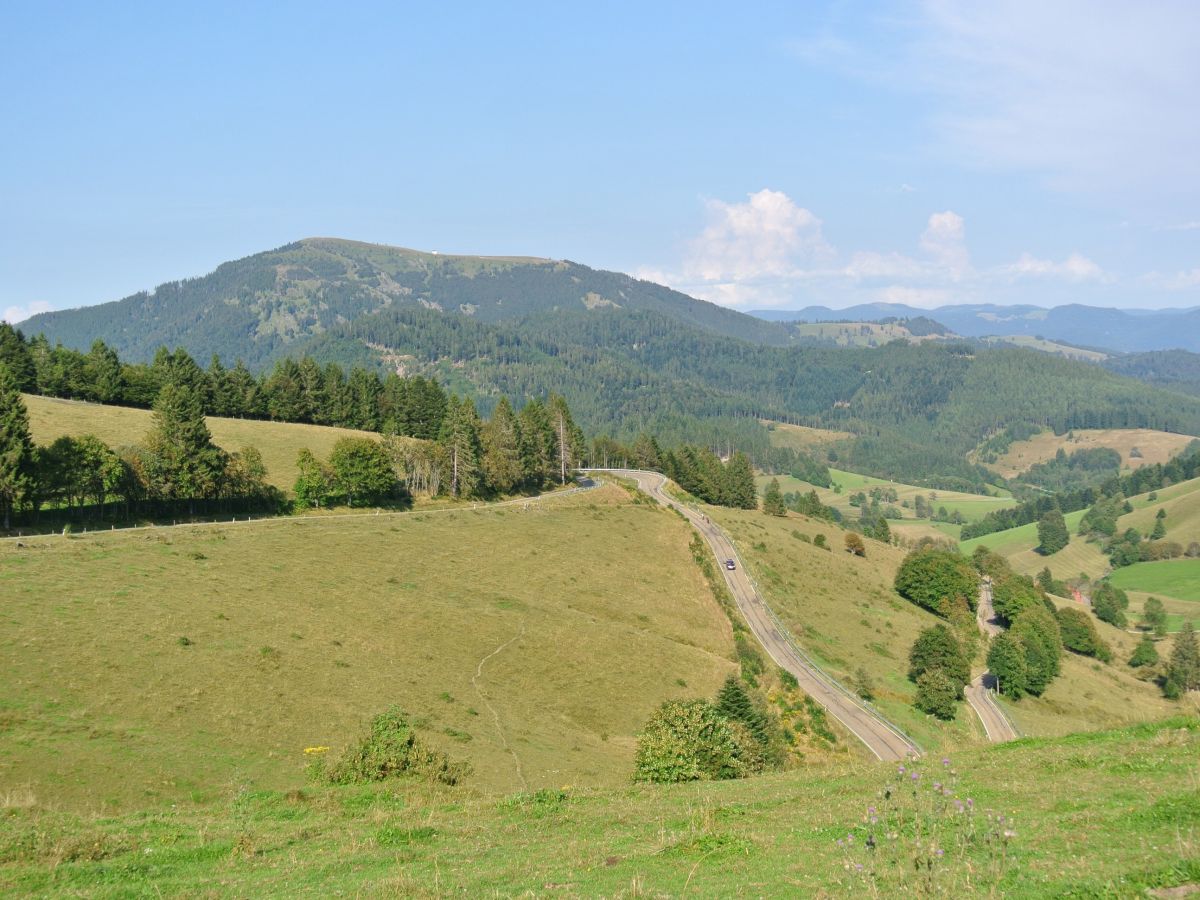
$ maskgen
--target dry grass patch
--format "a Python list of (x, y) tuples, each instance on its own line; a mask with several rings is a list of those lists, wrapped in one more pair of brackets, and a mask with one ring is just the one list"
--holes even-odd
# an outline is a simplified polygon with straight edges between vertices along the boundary
[[(1012, 478), (1026, 471), (1034, 465), (1052, 460), (1060, 448), (1069, 454), (1082, 449), (1109, 448), (1121, 454), (1123, 468), (1134, 469), (1146, 464), (1164, 463), (1187, 447), (1195, 437), (1147, 429), (1080, 429), (1059, 436), (1050, 431), (1044, 431), (1027, 440), (1013, 443), (1008, 451), (987, 466), (1006, 478)], [(1136, 447), (1142, 457), (1131, 457), (1130, 453)]]

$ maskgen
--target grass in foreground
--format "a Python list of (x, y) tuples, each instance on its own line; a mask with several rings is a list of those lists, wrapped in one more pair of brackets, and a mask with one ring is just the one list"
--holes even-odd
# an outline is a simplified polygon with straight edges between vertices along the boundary
[[(779, 774), (742, 781), (593, 791), (551, 790), (499, 798), (404, 781), (379, 786), (235, 792), (231, 799), (200, 805), (186, 803), (117, 817), (78, 816), (35, 808), (11, 808), (0, 814), (0, 890), (28, 894), (77, 894), (100, 897), (173, 895), (294, 896), (349, 894), (419, 896), (735, 896), (894, 896), (912, 893), (912, 866), (870, 885), (851, 863), (871, 857), (867, 851), (844, 852), (836, 843), (854, 829), (861, 842), (869, 807), (882, 807), (880, 793), (901, 779), (892, 764), (862, 764), (838, 775)], [(935, 896), (1139, 896), (1148, 888), (1200, 882), (1200, 719), (1180, 717), (1124, 730), (1021, 741), (953, 754), (956, 799), (971, 800), (979, 825), (1012, 831), (1002, 856), (979, 841), (960, 847), (948, 840), (944, 857), (920, 847), (934, 859), (929, 886)], [(901, 827), (896, 843), (901, 861), (914, 855)], [(924, 763), (927, 784), (944, 770), (936, 757)]]

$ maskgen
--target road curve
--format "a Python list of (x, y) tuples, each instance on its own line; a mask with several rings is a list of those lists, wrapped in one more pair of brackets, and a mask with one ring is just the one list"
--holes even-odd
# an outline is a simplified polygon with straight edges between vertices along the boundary
[[(906, 759), (920, 754), (920, 749), (913, 741), (810, 662), (784, 631), (773, 613), (755, 589), (732, 543), (724, 532), (704, 515), (672, 499), (665, 491), (667, 478), (658, 472), (635, 470), (602, 469), (589, 471), (606, 472), (635, 481), (640, 489), (664, 505), (680, 512), (702, 536), (712, 550), (732, 596), (755, 637), (775, 662), (795, 676), (801, 688), (847, 728), (880, 760), (889, 761)], [(734, 559), (738, 567), (732, 571), (725, 569), (724, 561), (728, 559)]]
[[(964, 690), (965, 696), (982, 723), (988, 740), (992, 742), (1002, 742), (1016, 739), (1020, 736), (1015, 726), (997, 703), (991, 688), (994, 682), (993, 676), (986, 672), (975, 678)], [(981, 583), (977, 612), (977, 619), (981, 628), (990, 639), (1003, 631), (995, 619), (990, 579)]]

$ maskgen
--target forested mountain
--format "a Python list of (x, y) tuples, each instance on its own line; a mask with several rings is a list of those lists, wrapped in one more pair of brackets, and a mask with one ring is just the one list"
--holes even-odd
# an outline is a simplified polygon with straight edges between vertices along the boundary
[(900, 304), (874, 303), (836, 310), (821, 306), (812, 306), (795, 310), (756, 311), (751, 314), (774, 322), (875, 321), (891, 317), (929, 316), (966, 338), (997, 335), (1019, 335), (1038, 336), (1079, 346), (1104, 348), (1125, 352), (1176, 349), (1200, 351), (1200, 309), (1128, 310), (1071, 304), (1049, 309), (1033, 306), (1003, 306), (988, 304), (945, 306), (927, 310)]
[(197, 358), (241, 359), (254, 370), (282, 356), (293, 343), (369, 313), (393, 307), (423, 307), (466, 315), (486, 323), (555, 311), (620, 309), (653, 311), (714, 332), (769, 344), (789, 344), (791, 330), (619, 273), (597, 270), (571, 262), (532, 258), (449, 256), (344, 240), (313, 238), (224, 264), (206, 276), (174, 282), (114, 302), (35, 316), (22, 325), (29, 334), (45, 333), (50, 340), (84, 351), (98, 338), (129, 361), (149, 361), (159, 346), (184, 345)]
[(1182, 350), (1168, 350), (1129, 354), (1105, 360), (1102, 365), (1110, 371), (1175, 391), (1200, 396), (1200, 354)]
[(103, 339), (102, 356), (115, 350), (127, 361), (150, 360), (162, 345), (181, 346), (201, 362), (218, 353), (229, 366), (239, 358), (260, 371), (286, 357), (430, 376), (489, 412), (502, 395), (517, 403), (554, 391), (564, 395), (587, 432), (628, 440), (645, 431), (669, 444), (698, 443), (726, 452), (737, 447), (761, 457), (769, 438), (757, 420), (766, 418), (849, 431), (857, 437), (836, 449), (842, 463), (866, 472), (932, 486), (977, 488), (992, 476), (966, 460), (966, 453), (1005, 427), (1143, 427), (1200, 434), (1200, 403), (1078, 362), (1014, 348), (992, 348), (948, 338), (919, 344), (896, 340), (878, 348), (810, 346), (792, 326), (766, 322), (627, 276), (570, 263), (526, 258), (453, 257), (329, 239), (311, 239), (223, 265), (204, 278), (172, 283), (115, 303), (35, 317), (22, 330), (48, 335), (34, 349), (50, 354), (55, 340), (82, 350)]
[(865, 471), (928, 482), (934, 472), (943, 486), (982, 484), (988, 476), (964, 457), (982, 439), (1006, 426), (1024, 422), (1062, 430), (1087, 427), (1145, 427), (1200, 434), (1200, 401), (1187, 400), (1085, 364), (1016, 348), (986, 349), (963, 343), (889, 344), (878, 349), (786, 348), (762, 346), (706, 332), (658, 314), (613, 309), (563, 312), (494, 325), (420, 309), (391, 309), (337, 326), (301, 347), (313, 356), (349, 364), (377, 364), (435, 376), (455, 390), (475, 396), (483, 410), (500, 395), (518, 397), (549, 389), (564, 394), (589, 432), (628, 437), (646, 429), (672, 441), (703, 441), (715, 445), (766, 440), (754, 420), (768, 418), (846, 430), (859, 436), (841, 451), (845, 462)]

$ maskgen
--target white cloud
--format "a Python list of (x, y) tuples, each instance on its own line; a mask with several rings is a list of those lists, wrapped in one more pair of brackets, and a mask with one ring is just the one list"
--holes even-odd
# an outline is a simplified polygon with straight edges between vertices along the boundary
[(948, 270), (954, 278), (962, 277), (969, 269), (969, 259), (965, 241), (965, 223), (963, 218), (952, 211), (947, 211), (930, 215), (927, 227), (920, 239), (920, 248), (932, 258), (936, 264)]
[(880, 301), (928, 307), (954, 302), (998, 301), (1018, 281), (1029, 279), (1104, 286), (1115, 281), (1096, 262), (1078, 252), (1058, 261), (1025, 253), (1012, 263), (985, 267), (974, 267), (967, 247), (965, 218), (950, 209), (931, 214), (916, 241), (917, 253), (864, 249), (840, 252), (825, 240), (820, 219), (782, 192), (762, 190), (741, 203), (708, 202), (709, 222), (697, 237), (687, 243), (678, 267), (642, 267), (634, 275), (734, 308), (794, 308), (814, 302), (843, 307), (857, 302)]
[(797, 205), (784, 193), (765, 189), (747, 196), (746, 202), (733, 203), (712, 199), (706, 204), (709, 222), (700, 234), (689, 243), (678, 271), (668, 272), (658, 268), (645, 267), (634, 272), (637, 277), (669, 284), (694, 295), (729, 306), (776, 305), (791, 301), (793, 282), (804, 279), (812, 269), (831, 260), (835, 253), (822, 234), (821, 221), (808, 210)]
[(45, 301), (33, 301), (24, 305), (11, 305), (6, 307), (0, 319), (11, 324), (16, 324), (40, 313), (51, 311), (52, 307), (50, 303)]
[(1015, 262), (998, 268), (999, 273), (1017, 277), (1025, 276), (1036, 277), (1053, 277), (1075, 282), (1109, 280), (1102, 268), (1093, 261), (1077, 253), (1071, 254), (1061, 262), (1037, 258), (1028, 253), (1024, 253)]

